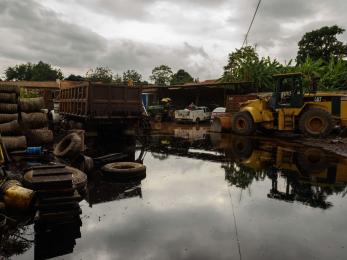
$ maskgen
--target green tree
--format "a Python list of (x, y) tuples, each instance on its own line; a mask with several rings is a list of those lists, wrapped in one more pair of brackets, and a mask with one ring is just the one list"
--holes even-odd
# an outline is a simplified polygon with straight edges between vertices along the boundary
[(65, 78), (65, 80), (76, 81), (83, 81), (85, 80), (84, 77), (83, 77), (79, 75), (70, 74), (69, 76)]
[(172, 78), (173, 73), (170, 67), (166, 65), (162, 65), (155, 67), (152, 71), (152, 75), (150, 76), (150, 80), (154, 81), (155, 84), (158, 85), (162, 86), (169, 85), (170, 82)]
[(176, 73), (172, 75), (172, 78), (170, 82), (170, 85), (176, 85), (188, 83), (194, 82), (194, 80), (192, 76), (187, 72), (182, 69), (179, 69)]
[(321, 59), (325, 62), (329, 62), (330, 57), (347, 57), (347, 45), (337, 39), (337, 35), (341, 34), (346, 30), (336, 25), (332, 26), (325, 26), (317, 30), (305, 33), (301, 40), (299, 41), (298, 46), (299, 48), (296, 59), (298, 64), (305, 62), (306, 58), (309, 57), (315, 61)]
[(273, 74), (282, 72), (286, 68), (276, 60), (271, 60), (270, 57), (264, 58), (265, 57), (260, 58), (254, 47), (250, 46), (247, 46), (240, 49), (236, 49), (236, 51), (229, 54), (229, 58), (228, 63), (224, 68), (224, 73), (221, 80), (222, 82), (241, 81), (249, 81), (254, 83), (256, 87), (260, 90), (269, 90), (273, 88)]
[(97, 67), (94, 69), (90, 69), (86, 74), (86, 79), (90, 81), (107, 83), (111, 83), (113, 79), (113, 75), (112, 70), (106, 67)]
[(59, 79), (63, 79), (63, 75), (60, 69), (55, 69), (49, 64), (40, 61), (36, 64), (32, 64), (30, 63), (17, 65), (13, 67), (8, 67), (5, 71), (6, 79), (9, 80), (18, 80), (39, 81), (54, 80)]
[(142, 75), (135, 70), (127, 70), (127, 71), (123, 73), (123, 82), (129, 82), (127, 81), (131, 80), (135, 83), (137, 83), (141, 82), (142, 76)]

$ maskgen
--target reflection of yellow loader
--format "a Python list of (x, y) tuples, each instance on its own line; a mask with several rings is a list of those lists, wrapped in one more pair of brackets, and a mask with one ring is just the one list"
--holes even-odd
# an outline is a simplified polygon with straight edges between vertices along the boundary
[(241, 106), (239, 112), (233, 115), (232, 120), (232, 129), (236, 134), (245, 135), (250, 135), (256, 130), (260, 130), (267, 131), (271, 130), (286, 131), (292, 132), (298, 130), (305, 135), (313, 137), (323, 137), (329, 135), (336, 123), (342, 126), (347, 126), (347, 95), (332, 93), (314, 93), (304, 94), (303, 90), (301, 73), (292, 73), (288, 74), (274, 75), (276, 82), (275, 90), (272, 95), (271, 99), (267, 100), (261, 98), (244, 102)]
[[(321, 184), (347, 184), (347, 159), (341, 158), (334, 159), (328, 156), (323, 150), (316, 148), (306, 148), (301, 151), (296, 151), (296, 149), (285, 147), (277, 146), (268, 142), (261, 143), (261, 149), (255, 149), (250, 139), (244, 138), (235, 138), (234, 143), (238, 144), (232, 146), (232, 156), (239, 159), (238, 160), (241, 164), (257, 171), (264, 169), (269, 166), (273, 165), (277, 169), (287, 172), (298, 173), (302, 181), (307, 181)], [(248, 150), (253, 149), (248, 157), (243, 156), (245, 151)]]

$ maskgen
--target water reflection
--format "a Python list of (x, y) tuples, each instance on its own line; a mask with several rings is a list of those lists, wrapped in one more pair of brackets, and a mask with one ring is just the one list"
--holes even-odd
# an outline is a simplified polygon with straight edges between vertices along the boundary
[[(134, 140), (123, 141), (131, 152), (131, 158), (144, 163), (147, 167), (147, 175), (145, 179), (126, 183), (103, 179), (97, 169), (89, 175), (88, 187), (84, 199), (80, 204), (83, 211), (80, 222), (66, 226), (62, 223), (61, 230), (45, 231), (39, 229), (36, 224), (28, 227), (33, 230), (26, 237), (30, 243), (13, 258), (51, 257), (65, 254), (63, 259), (241, 259), (272, 259), (344, 259), (346, 255), (347, 228), (345, 221), (347, 206), (345, 198), (347, 179), (347, 160), (330, 154), (318, 149), (305, 147), (281, 140), (261, 138), (246, 138), (225, 134), (209, 134), (207, 127), (174, 126), (170, 128), (163, 124), (150, 135), (137, 137), (135, 153)], [(117, 151), (110, 146), (105, 151), (101, 146), (95, 150), (98, 156)], [(59, 235), (63, 228), (66, 233)]]
[[(160, 135), (148, 136), (143, 140), (143, 146), (151, 152), (154, 158), (162, 160), (168, 159), (170, 155), (175, 155), (207, 161), (221, 162), (221, 166), (225, 171), (225, 177), (226, 181), (237, 188), (246, 189), (255, 181), (271, 180), (271, 187), (269, 187), (268, 198), (281, 200), (289, 202), (297, 201), (309, 206), (326, 209), (332, 206), (332, 202), (326, 201), (329, 195), (342, 193), (343, 197), (346, 193), (347, 177), (347, 159), (333, 155), (318, 148), (306, 147), (281, 140), (274, 140), (263, 138), (249, 138), (227, 134), (207, 133), (206, 129), (199, 130), (196, 136), (197, 128), (191, 129), (175, 129), (175, 135)], [(285, 181), (285, 190), (279, 190), (278, 183), (279, 178)]]

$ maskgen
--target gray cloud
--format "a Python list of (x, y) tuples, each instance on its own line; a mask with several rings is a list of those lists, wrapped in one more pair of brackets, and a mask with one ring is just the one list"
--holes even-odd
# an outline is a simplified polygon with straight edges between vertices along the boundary
[[(63, 68), (64, 74), (75, 73), (84, 74), (87, 69), (97, 66), (108, 66), (117, 73), (134, 68), (147, 78), (155, 65), (167, 64), (175, 69), (184, 68), (194, 76), (202, 79), (219, 77), (226, 62), (228, 52), (240, 47), (258, 0), (233, 1), (221, 0), (214, 1), (204, 0), (189, 1), (179, 0), (135, 0), (131, 1), (121, 0), (102, 0), (98, 1), (86, 0), (49, 0), (45, 1), (35, 0), (0, 0), (0, 33), (2, 37), (0, 43), (0, 70), (17, 62), (35, 62), (42, 60)], [(303, 1), (263, 0), (248, 39), (249, 44), (256, 44), (261, 55), (269, 55), (282, 61), (295, 58), (298, 41), (304, 33), (325, 25), (338, 24), (342, 26), (347, 24), (347, 19), (343, 12), (347, 6), (347, 2), (339, 0), (325, 1)], [(347, 40), (347, 33), (340, 38)]]

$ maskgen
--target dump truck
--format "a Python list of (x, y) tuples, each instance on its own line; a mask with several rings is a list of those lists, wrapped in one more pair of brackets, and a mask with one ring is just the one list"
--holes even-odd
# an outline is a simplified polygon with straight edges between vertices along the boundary
[(81, 82), (80, 84), (63, 87), (60, 89), (59, 98), (59, 113), (65, 120), (90, 124), (100, 125), (109, 124), (130, 124), (137, 123), (142, 118), (143, 108), (141, 97), (142, 87), (128, 86), (122, 86), (113, 84), (109, 84), (88, 82)]

